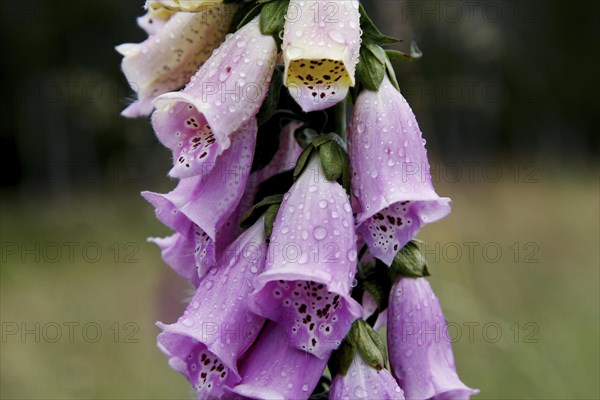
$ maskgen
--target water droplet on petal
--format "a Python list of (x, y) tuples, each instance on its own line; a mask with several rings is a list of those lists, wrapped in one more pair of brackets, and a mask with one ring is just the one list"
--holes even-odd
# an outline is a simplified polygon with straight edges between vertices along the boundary
[(313, 235), (315, 239), (320, 240), (324, 239), (327, 235), (327, 230), (325, 227), (321, 226), (317, 226), (313, 231)]
[(231, 73), (231, 72), (230, 68), (229, 70), (225, 69), (227, 70), (222, 71), (219, 76), (219, 80), (222, 82), (226, 81), (229, 77)]
[(354, 261), (357, 259), (357, 254), (356, 250), (352, 249), (350, 251), (349, 250), (347, 255), (349, 260), (349, 261), (353, 262)]
[(346, 42), (343, 34), (339, 31), (330, 31), (328, 34), (331, 39), (336, 42), (341, 44), (345, 44)]

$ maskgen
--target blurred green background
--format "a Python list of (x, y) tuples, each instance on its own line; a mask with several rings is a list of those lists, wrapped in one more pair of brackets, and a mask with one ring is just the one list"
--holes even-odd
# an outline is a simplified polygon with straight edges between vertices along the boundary
[[(433, 277), (431, 281), (449, 319), (459, 374), (468, 385), (481, 389), (480, 399), (596, 399), (600, 397), (599, 299), (599, 212), (597, 86), (597, 41), (600, 31), (598, 1), (363, 1), (382, 31), (406, 40), (394, 47), (405, 51), (414, 38), (425, 54), (420, 62), (396, 65), (401, 88), (415, 111), (427, 140), (437, 192), (453, 199), (453, 213), (447, 218), (420, 231)], [(170, 233), (154, 219), (153, 210), (139, 197), (140, 190), (166, 191), (175, 185), (166, 177), (171, 155), (156, 141), (147, 119), (126, 120), (118, 116), (131, 94), (119, 70), (120, 58), (113, 48), (119, 43), (143, 41), (144, 33), (135, 26), (135, 17), (142, 14), (142, 0), (1, 0), (0, 5), (0, 42), (5, 54), (0, 63), (2, 124), (0, 130), (2, 172), (0, 214), (1, 255), (0, 282), (0, 398), (5, 399), (160, 399), (193, 397), (184, 379), (171, 370), (155, 345), (156, 321), (174, 322), (192, 290), (161, 261), (158, 250), (145, 239)]]

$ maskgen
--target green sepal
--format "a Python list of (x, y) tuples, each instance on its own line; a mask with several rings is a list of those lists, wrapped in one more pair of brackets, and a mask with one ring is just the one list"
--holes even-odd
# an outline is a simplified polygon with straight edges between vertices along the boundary
[(385, 368), (387, 356), (386, 353), (385, 346), (377, 333), (364, 320), (360, 319), (355, 322), (356, 326), (352, 329), (356, 329), (354, 337), (357, 351), (366, 363), (378, 370)]
[(412, 240), (405, 245), (395, 256), (390, 267), (394, 275), (416, 278), (431, 276), (427, 268), (427, 262), (419, 246), (420, 241)]
[(392, 64), (390, 60), (386, 56), (386, 67), (388, 78), (389, 78), (391, 83), (396, 89), (396, 90), (400, 91), (399, 85), (395, 74), (395, 71)]
[(301, 154), (298, 159), (294, 170), (293, 175), (294, 180), (297, 180), (300, 175), (301, 175), (314, 151), (316, 150), (312, 144), (307, 146)]
[(272, 35), (279, 45), (281, 43), (281, 39), (278, 34), (284, 29), (285, 19), (289, 3), (289, 0), (274, 0), (264, 3), (261, 11), (260, 24), (261, 32), (266, 35)]
[(318, 136), (313, 139), (312, 144), (315, 148), (318, 148), (324, 144), (331, 141), (336, 141), (336, 143), (339, 139), (339, 136), (334, 133), (330, 133), (326, 134), (323, 134)]
[(410, 53), (406, 53), (396, 50), (385, 50), (386, 55), (392, 62), (403, 61), (413, 61), (418, 60), (422, 58), (423, 54), (417, 45), (416, 41), (412, 41), (410, 48)]
[(330, 181), (336, 181), (342, 176), (343, 170), (343, 165), (344, 161), (341, 157), (338, 144), (332, 141), (328, 141), (319, 147), (319, 154), (320, 160), (326, 179)]
[(391, 44), (399, 42), (402, 42), (402, 40), (388, 36), (382, 34), (379, 30), (374, 24), (366, 12), (361, 3), (359, 6), (360, 17), (360, 21), (361, 28), (363, 32), (362, 37), (363, 43), (368, 42), (372, 42), (379, 45)]
[(319, 149), (321, 164), (327, 179), (331, 181), (338, 181), (341, 177), (341, 184), (350, 195), (350, 165), (345, 143), (341, 137), (334, 133), (330, 133), (318, 137), (313, 140), (313, 145)]
[(366, 89), (373, 91), (378, 91), (380, 85), (383, 80), (386, 69), (386, 53), (382, 48), (374, 44), (363, 43), (360, 50), (360, 57), (358, 65), (357, 64), (356, 74), (359, 81)]
[(273, 226), (277, 216), (279, 210), (281, 205), (279, 202), (268, 207), (264, 214), (265, 218), (264, 219), (264, 224), (265, 236), (267, 240), (269, 240), (273, 230)]
[(258, 203), (252, 206), (246, 213), (242, 218), (239, 224), (240, 227), (246, 229), (252, 226), (260, 217), (266, 209), (273, 205), (277, 205), (281, 203), (283, 199), (283, 195), (279, 194), (266, 197)]
[(349, 333), (338, 348), (332, 354), (328, 362), (328, 367), (333, 378), (337, 375), (346, 375), (351, 364), (356, 354), (356, 349), (352, 339), (353, 332), (352, 328)]
[(342, 138), (335, 133), (331, 133), (319, 135), (311, 128), (303, 127), (296, 131), (297, 136), (302, 135), (307, 139), (312, 137), (312, 141), (305, 148), (298, 159), (293, 175), (295, 181), (301, 175), (311, 157), (314, 153), (314, 151), (318, 151), (321, 167), (327, 180), (332, 181), (337, 181), (341, 179), (341, 184), (350, 195), (350, 166), (345, 144)]
[(359, 281), (359, 287), (370, 294), (373, 297), (377, 304), (379, 311), (385, 310), (388, 306), (390, 289), (395, 278), (395, 275), (391, 273), (391, 269), (377, 258), (375, 262), (359, 263), (359, 267), (357, 277)]
[(277, 109), (279, 103), (281, 90), (283, 83), (283, 65), (277, 65), (274, 70), (269, 86), (268, 93), (257, 115), (257, 124), (260, 126), (267, 122), (273, 115)]

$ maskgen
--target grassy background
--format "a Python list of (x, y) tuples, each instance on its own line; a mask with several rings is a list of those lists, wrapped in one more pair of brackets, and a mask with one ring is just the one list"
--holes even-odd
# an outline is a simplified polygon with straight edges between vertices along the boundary
[[(420, 238), (427, 242), (433, 287), (441, 300), (448, 320), (453, 323), (452, 334), (459, 373), (466, 383), (483, 391), (478, 398), (501, 399), (533, 398), (540, 399), (598, 398), (599, 365), (598, 182), (594, 174), (556, 173), (557, 169), (540, 166), (536, 183), (515, 182), (510, 175), (495, 184), (479, 179), (437, 183), (438, 191), (453, 197), (453, 213), (448, 218), (421, 231)], [(6, 193), (2, 198), (1, 231), (3, 246), (8, 242), (32, 248), (39, 242), (39, 263), (34, 254), (11, 254), (4, 248), (0, 279), (2, 336), (0, 397), (8, 399), (127, 398), (147, 399), (190, 398), (188, 386), (182, 377), (170, 370), (164, 357), (155, 346), (156, 320), (174, 321), (184, 305), (186, 285), (161, 262), (157, 248), (145, 242), (145, 236), (166, 234), (167, 230), (154, 220), (152, 209), (131, 191), (127, 196), (107, 194), (84, 195), (47, 204), (40, 198), (24, 201)], [(25, 323), (30, 330), (39, 322), (39, 344), (34, 335), (9, 334), (7, 323)], [(92, 321), (102, 327), (102, 336), (94, 343), (95, 330), (90, 327), (85, 337), (81, 328)], [(64, 254), (55, 263), (51, 244), (60, 243)], [(80, 242), (70, 260), (64, 242)], [(55, 343), (49, 342), (57, 335), (51, 323), (62, 325), (62, 337)], [(78, 323), (71, 343), (65, 321)], [(478, 242), (472, 258), (467, 254), (464, 242)], [(131, 241), (138, 248), (127, 258), (123, 248)], [(102, 254), (95, 263), (83, 257), (97, 258), (92, 246), (101, 248)], [(536, 255), (526, 258), (533, 247), (522, 250), (527, 242), (538, 248)], [(125, 329), (126, 322), (133, 322), (140, 330)], [(93, 243), (86, 254), (80, 250), (85, 243)], [(120, 336), (115, 338), (114, 323), (118, 321)], [(120, 251), (115, 260), (114, 243), (119, 243)], [(522, 249), (515, 260), (514, 243)], [(502, 249), (502, 256), (496, 261), (496, 248)], [(474, 327), (470, 338), (468, 324)]]

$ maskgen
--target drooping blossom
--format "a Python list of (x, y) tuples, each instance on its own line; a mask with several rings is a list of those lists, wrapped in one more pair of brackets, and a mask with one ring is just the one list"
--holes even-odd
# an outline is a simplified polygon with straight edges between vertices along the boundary
[(137, 44), (127, 43), (116, 47), (123, 56), (122, 69), (132, 89), (137, 93), (138, 99), (121, 113), (127, 117), (135, 117), (149, 115), (153, 109), (152, 101), (158, 96), (184, 86), (224, 39), (237, 6), (214, 2), (209, 6), (205, 6), (200, 13), (177, 13), (166, 17), (160, 14), (150, 12), (137, 21), (150, 35), (144, 42)]
[(447, 333), (447, 325), (438, 300), (425, 278), (400, 278), (392, 287), (389, 300), (387, 334), (390, 362), (393, 374), (404, 391), (406, 399), (432, 399), (436, 400), (457, 399), (469, 399), (471, 395), (478, 394), (478, 390), (468, 388), (459, 378), (456, 372), (451, 343)]
[[(193, 271), (197, 270), (196, 274), (201, 277), (213, 265), (220, 252), (236, 238), (228, 234), (232, 225), (237, 225), (237, 221), (232, 221), (231, 217), (242, 198), (251, 167), (256, 138), (256, 119), (251, 119), (232, 136), (232, 146), (219, 156), (208, 171), (202, 174), (180, 180), (176, 188), (167, 194), (160, 194), (145, 192), (144, 197), (155, 206), (158, 218), (166, 225), (178, 232), (172, 236), (164, 239), (151, 239), (161, 248), (164, 259), (181, 275), (194, 282)], [(191, 258), (195, 263), (189, 264)]]
[(233, 399), (254, 399), (258, 400), (267, 399), (271, 400), (280, 399), (308, 399), (320, 379), (327, 362), (327, 357), (319, 358), (297, 348), (289, 343), (295, 339), (288, 337), (281, 325), (268, 321), (265, 328), (242, 362), (240, 368), (241, 382), (229, 389), (229, 394), (224, 398)]
[(405, 398), (402, 390), (396, 381), (387, 369), (378, 370), (372, 367), (365, 362), (357, 351), (345, 375), (338, 374), (334, 377), (330, 391), (329, 400), (349, 400), (362, 399), (385, 400), (404, 400)]
[(272, 36), (261, 34), (257, 18), (227, 38), (224, 42), (201, 67), (184, 90), (165, 94), (157, 98), (154, 103), (156, 110), (152, 115), (153, 126), (160, 141), (173, 152), (173, 158), (176, 165), (170, 172), (171, 176), (180, 178), (195, 175), (204, 165), (230, 147), (232, 134), (257, 114), (266, 95), (274, 67), (277, 51), (276, 44)]
[(187, 217), (178, 210), (173, 203), (166, 199), (165, 195), (146, 191), (142, 193), (143, 197), (155, 207), (156, 217), (164, 224), (177, 232), (165, 238), (149, 238), (148, 240), (159, 246), (163, 260), (178, 274), (192, 283), (197, 288), (201, 277), (212, 267), (216, 265), (216, 247), (212, 239)]
[(449, 199), (439, 197), (433, 188), (424, 140), (412, 110), (404, 98), (392, 85), (386, 76), (377, 92), (365, 90), (358, 96), (355, 106), (349, 131), (349, 154), (352, 172), (352, 186), (360, 207), (357, 217), (357, 231), (368, 244), (371, 254), (390, 265), (395, 255), (406, 243), (412, 239), (421, 226), (443, 218), (450, 212)]
[(251, 297), (252, 309), (259, 314), (283, 325), (288, 333), (296, 338), (292, 345), (322, 358), (336, 348), (349, 330), (352, 322), (362, 315), (361, 306), (349, 295), (357, 266), (356, 239), (352, 223), (352, 212), (346, 191), (338, 183), (328, 181), (325, 177), (318, 158), (313, 156), (305, 170), (285, 196), (274, 224), (269, 246), (269, 254), (265, 270), (255, 281), (256, 291)]
[(157, 323), (163, 332), (158, 337), (158, 345), (168, 357), (171, 367), (184, 375), (194, 387), (199, 399), (216, 398), (222, 396), (224, 385), (232, 385), (241, 380), (237, 365), (239, 359), (255, 340), (262, 328), (264, 319), (248, 310), (247, 296), (252, 289), (252, 279), (263, 270), (266, 254), (266, 244), (264, 232), (264, 218), (261, 218), (229, 246), (218, 266), (214, 268), (203, 278), (197, 291), (184, 313), (175, 324), (167, 325)]
[(217, 232), (234, 210), (242, 195), (249, 175), (254, 150), (256, 135), (256, 121), (252, 118), (237, 132), (233, 135), (232, 146), (218, 157), (213, 168), (207, 174), (197, 175), (188, 178), (182, 179), (173, 191), (165, 195), (178, 209), (195, 223), (212, 238), (216, 237)]
[(355, 86), (355, 72), (359, 57), (361, 30), (360, 32), (359, 0), (318, 1), (320, 0), (291, 0), (287, 12), (282, 47), (285, 66), (285, 84), (289, 89), (292, 96), (306, 113), (331, 107), (346, 97), (350, 87)]

